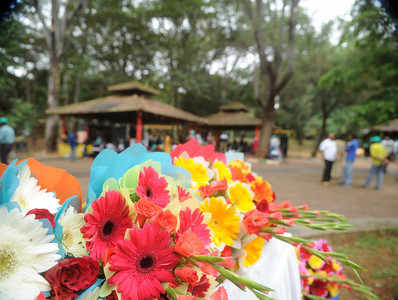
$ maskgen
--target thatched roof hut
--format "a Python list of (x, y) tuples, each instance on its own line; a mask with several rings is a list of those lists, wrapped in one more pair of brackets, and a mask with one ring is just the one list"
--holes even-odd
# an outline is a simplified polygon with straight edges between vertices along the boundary
[(150, 124), (164, 124), (188, 122), (203, 124), (205, 120), (188, 112), (182, 110), (157, 100), (149, 98), (160, 93), (156, 90), (133, 81), (110, 86), (108, 88), (109, 91), (114, 91), (113, 95), (82, 102), (46, 110), (46, 114), (56, 114), (62, 116), (71, 116), (89, 119), (105, 119), (120, 122), (130, 122), (136, 119), (138, 112), (142, 113), (142, 122)]
[(54, 108), (46, 110), (46, 113), (59, 115), (63, 117), (72, 116), (87, 119), (103, 119), (121, 123), (136, 123), (136, 132), (137, 142), (140, 142), (142, 137), (142, 124), (178, 124), (185, 123), (206, 124), (206, 120), (187, 112), (152, 98), (154, 96), (160, 94), (157, 90), (134, 81), (108, 86), (108, 91), (113, 92), (113, 95), (92, 100)]
[(250, 113), (248, 108), (244, 104), (237, 102), (233, 102), (232, 104), (226, 105), (221, 106), (219, 112), (215, 114), (211, 115), (206, 118), (208, 127), (216, 129), (226, 130), (231, 129), (253, 129), (260, 125), (261, 125), (261, 120), (254, 117), (252, 113)]
[(387, 132), (398, 132), (398, 119), (395, 119), (383, 124), (375, 126), (371, 129), (374, 131)]

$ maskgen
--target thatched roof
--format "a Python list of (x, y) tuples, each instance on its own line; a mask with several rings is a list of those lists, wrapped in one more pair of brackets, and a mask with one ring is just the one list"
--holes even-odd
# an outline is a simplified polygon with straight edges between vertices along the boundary
[(108, 119), (119, 122), (135, 122), (136, 112), (143, 111), (143, 120), (144, 124), (160, 124), (181, 123), (181, 121), (199, 123), (205, 123), (205, 120), (192, 114), (179, 109), (154, 99), (148, 99), (135, 95), (112, 95), (106, 97), (55, 108), (46, 110), (46, 114), (55, 114), (63, 116), (72, 116), (84, 118)]
[(261, 120), (256, 118), (247, 112), (220, 112), (215, 114), (214, 114), (207, 117), (207, 123), (209, 127), (214, 127), (226, 129), (241, 128), (254, 128), (261, 124)]
[(398, 119), (394, 119), (396, 120), (392, 120), (384, 124), (378, 125), (373, 127), (372, 130), (384, 132), (398, 132)]
[(220, 106), (220, 110), (218, 113), (211, 115), (206, 118), (208, 127), (213, 127), (219, 129), (251, 129), (256, 127), (261, 124), (261, 120), (257, 119), (250, 113), (248, 108), (243, 104), (239, 102), (235, 101), (227, 105)]
[(132, 94), (143, 95), (158, 95), (159, 91), (155, 89), (144, 84), (140, 83), (136, 81), (128, 81), (130, 82), (121, 83), (113, 85), (108, 86), (108, 91), (115, 92), (119, 92)]
[(247, 107), (243, 104), (239, 102), (233, 102), (227, 105), (224, 105), (220, 106), (220, 111), (227, 112), (235, 112), (242, 111), (247, 112), (249, 111)]

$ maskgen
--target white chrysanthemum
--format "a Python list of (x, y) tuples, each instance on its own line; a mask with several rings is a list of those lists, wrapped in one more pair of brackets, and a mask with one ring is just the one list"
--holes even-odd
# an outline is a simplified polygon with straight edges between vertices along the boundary
[(47, 229), (43, 227), (39, 221), (34, 219), (34, 215), (24, 216), (17, 208), (9, 212), (5, 207), (0, 207), (0, 230), (1, 234), (0, 245), (0, 299), (19, 300), (34, 300), (41, 291), (48, 291), (50, 287), (48, 283), (40, 274), (55, 265), (60, 257), (57, 253), (58, 247), (56, 243), (51, 243), (54, 237), (53, 235), (47, 235)]
[(21, 208), (22, 212), (25, 213), (35, 208), (46, 209), (50, 211), (50, 213), (55, 214), (60, 206), (59, 201), (52, 192), (48, 192), (40, 187), (36, 178), (32, 176), (28, 165), (26, 165), (18, 172), (18, 178), (20, 182), (16, 190), (11, 199), (11, 201), (17, 202)]
[(87, 256), (88, 255), (82, 235), (80, 229), (84, 224), (83, 214), (77, 213), (73, 207), (69, 207), (65, 214), (58, 220), (63, 229), (62, 245), (67, 253), (77, 257)]

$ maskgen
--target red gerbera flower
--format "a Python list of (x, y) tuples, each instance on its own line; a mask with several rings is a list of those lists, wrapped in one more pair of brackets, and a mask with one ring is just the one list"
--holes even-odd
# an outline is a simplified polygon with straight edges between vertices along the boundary
[(178, 265), (178, 257), (174, 252), (174, 248), (169, 245), (173, 242), (168, 232), (162, 229), (156, 224), (145, 223), (142, 229), (135, 227), (128, 232), (128, 238), (118, 242), (115, 252), (110, 259), (110, 270), (116, 273), (107, 281), (111, 284), (117, 286), (117, 291), (122, 294), (123, 299), (136, 300), (142, 300), (159, 299), (160, 295), (165, 292), (161, 282), (174, 282), (173, 269)]
[(310, 287), (311, 291), (311, 294), (320, 297), (325, 297), (328, 295), (327, 282), (326, 280), (322, 280), (317, 278), (316, 277)]
[(183, 211), (180, 211), (180, 226), (178, 232), (178, 236), (182, 235), (186, 231), (190, 230), (203, 242), (204, 246), (209, 245), (210, 241), (210, 232), (206, 224), (203, 223), (204, 218), (203, 214), (197, 209), (193, 212), (188, 208)]
[(115, 247), (116, 242), (124, 238), (125, 231), (132, 226), (132, 222), (129, 216), (129, 209), (125, 201), (120, 192), (112, 191), (107, 191), (105, 197), (101, 197), (92, 203), (92, 208), (93, 210), (91, 214), (86, 214), (84, 217), (86, 224), (81, 229), (84, 238), (87, 239), (86, 245), (91, 257), (97, 260), (101, 259), (105, 256), (105, 252), (107, 248)]
[(169, 191), (165, 188), (169, 185), (164, 177), (160, 177), (156, 171), (150, 166), (148, 167), (144, 167), (142, 171), (140, 172), (138, 181), (138, 185), (136, 189), (137, 195), (142, 199), (148, 200), (153, 202), (163, 208), (167, 206), (170, 201)]
[(184, 187), (178, 186), (177, 185), (178, 195), (179, 202), (183, 202), (189, 199), (190, 197), (190, 193), (183, 188)]

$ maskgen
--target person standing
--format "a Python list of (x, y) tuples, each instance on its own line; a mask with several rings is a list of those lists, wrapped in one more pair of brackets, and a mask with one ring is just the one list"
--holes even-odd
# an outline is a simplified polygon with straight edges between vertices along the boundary
[(8, 125), (8, 121), (6, 117), (1, 117), (0, 120), (0, 153), (1, 163), (8, 164), (8, 156), (11, 151), (13, 145), (15, 141), (15, 134), (14, 129), (10, 126)]
[(273, 159), (279, 159), (281, 158), (280, 151), (280, 141), (277, 135), (275, 134), (274, 133), (271, 137), (270, 142), (270, 158)]
[(398, 158), (398, 139), (396, 139), (394, 143), (394, 150), (395, 158)]
[(72, 161), (75, 161), (77, 159), (76, 152), (77, 143), (76, 139), (76, 135), (73, 131), (68, 134), (68, 142), (70, 146), (71, 150), (71, 154), (70, 157)]
[[(381, 143), (384, 147), (388, 154), (388, 155), (387, 159), (391, 162), (394, 161), (395, 157), (394, 150), (394, 141), (388, 136), (386, 136), (382, 141)], [(384, 173), (386, 173), (387, 169), (387, 164), (384, 164)]]
[(323, 141), (320, 145), (319, 149), (323, 154), (324, 162), (325, 164), (323, 172), (322, 182), (324, 185), (328, 185), (330, 183), (331, 175), (333, 164), (337, 157), (337, 146), (335, 141), (335, 137), (333, 133), (330, 133), (328, 138)]
[(375, 175), (377, 175), (377, 179), (375, 188), (380, 189), (382, 184), (384, 173), (384, 165), (388, 163), (388, 153), (385, 148), (381, 143), (381, 139), (379, 136), (375, 136), (370, 139), (371, 144), (370, 149), (370, 156), (372, 161), (372, 165), (370, 169), (369, 174), (365, 183), (362, 187), (367, 188)]
[(335, 140), (335, 141), (337, 148), (337, 154), (336, 159), (333, 165), (333, 168), (332, 177), (336, 179), (339, 178), (339, 179), (343, 177), (344, 159), (345, 147), (346, 143), (345, 142), (342, 138), (338, 137)]
[(227, 149), (229, 138), (228, 133), (224, 131), (220, 136), (220, 152), (224, 153), (228, 150)]
[(280, 136), (280, 145), (282, 157), (283, 160), (286, 160), (288, 155), (288, 140), (289, 138), (287, 134), (283, 133)]
[(359, 145), (355, 135), (353, 133), (350, 137), (350, 141), (349, 142), (345, 148), (346, 155), (346, 159), (344, 168), (343, 173), (343, 177), (341, 183), (344, 186), (352, 186), (352, 184), (353, 164), (356, 158), (356, 152), (358, 148)]

